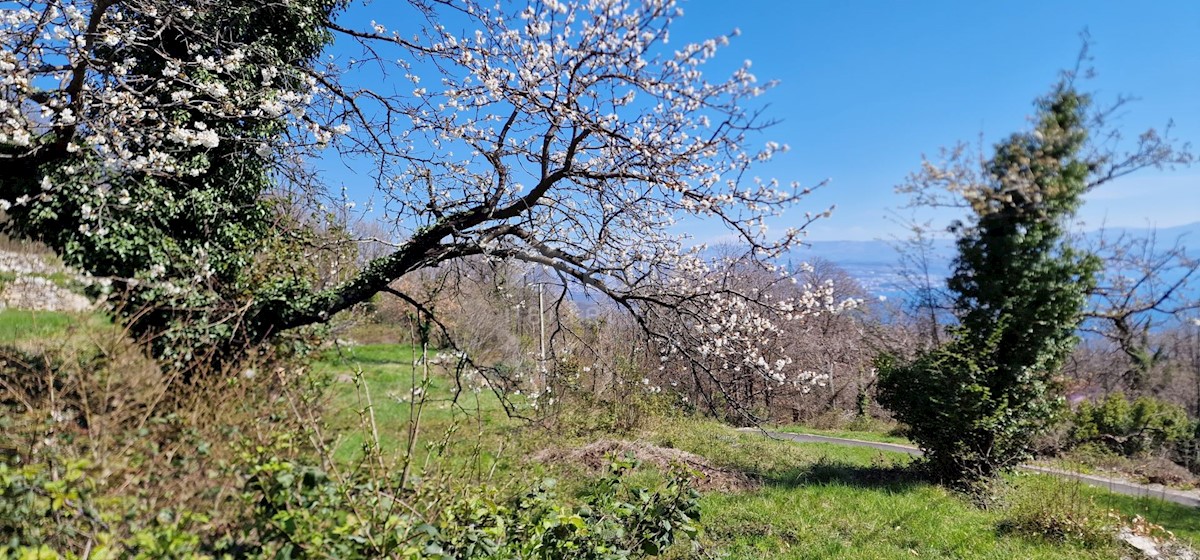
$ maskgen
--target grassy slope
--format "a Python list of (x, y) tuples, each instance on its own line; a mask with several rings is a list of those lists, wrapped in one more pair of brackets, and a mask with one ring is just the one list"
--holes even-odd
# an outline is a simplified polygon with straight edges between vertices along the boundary
[[(759, 489), (740, 493), (707, 493), (702, 499), (706, 532), (702, 542), (706, 551), (723, 550), (732, 558), (1111, 558), (1120, 554), (1115, 546), (1071, 544), (1007, 534), (999, 530), (1014, 512), (1009, 502), (1028, 508), (1071, 511), (1079, 515), (1101, 515), (1109, 507), (1127, 516), (1142, 515), (1193, 542), (1200, 542), (1200, 513), (1156, 500), (1134, 499), (1038, 475), (1015, 476), (1002, 494), (1006, 502), (985, 510), (937, 486), (912, 480), (902, 469), (910, 458), (897, 454), (825, 444), (798, 444), (768, 440), (756, 434), (740, 433), (713, 422), (695, 418), (666, 418), (654, 420), (640, 432), (623, 437), (698, 453), (718, 465), (753, 473), (764, 482)], [(549, 446), (580, 445), (608, 434), (573, 437), (525, 427), (505, 418), (495, 398), (485, 393), (481, 396), (467, 395), (461, 407), (452, 407), (444, 400), (433, 400), (424, 416), (422, 433), (430, 438), (459, 423), (462, 442), (476, 442), (448, 452), (452, 458), (467, 450), (508, 448), (507, 453), (486, 455), (481, 468), (497, 468), (496, 481), (518, 479), (527, 482), (546, 473), (571, 481), (581, 475), (571, 465), (533, 466), (520, 458), (527, 453)], [(407, 394), (414, 377), (412, 351), (403, 347), (378, 345), (357, 347), (323, 359), (320, 366), (345, 375), (360, 370), (370, 388), (376, 412), (376, 419), (385, 447), (403, 445), (410, 406), (393, 398), (383, 399), (379, 396)], [(361, 406), (362, 398), (351, 383), (334, 384), (341, 428), (352, 428), (354, 415), (346, 413)], [(452, 383), (436, 374), (430, 393), (444, 399)], [(896, 442), (866, 433), (819, 433)], [(671, 553), (683, 558), (688, 552), (679, 546)], [(467, 411), (482, 411), (481, 417)]]
[[(1014, 508), (1006, 504), (984, 510), (936, 486), (912, 480), (901, 468), (910, 459), (896, 454), (824, 444), (798, 444), (769, 440), (756, 434), (739, 433), (711, 421), (693, 418), (665, 418), (648, 421), (640, 433), (622, 436), (694, 452), (716, 464), (755, 474), (763, 483), (758, 489), (739, 493), (708, 493), (702, 497), (705, 532), (701, 542), (707, 558), (720, 550), (732, 558), (1112, 558), (1120, 554), (1113, 546), (1086, 547), (1006, 534), (999, 530)], [(530, 451), (553, 445), (577, 445), (605, 434), (569, 438), (507, 420), (494, 396), (467, 392), (454, 406), (447, 399), (453, 385), (447, 377), (435, 373), (428, 389), (435, 398), (426, 406), (419, 441), (431, 441), (457, 426), (447, 456), (465, 472), (496, 472), (495, 481), (527, 482), (548, 474), (570, 481), (580, 479), (579, 470), (570, 465), (539, 466), (522, 459)], [(385, 448), (399, 450), (406, 442), (410, 405), (401, 401), (422, 371), (413, 367), (413, 350), (403, 346), (373, 345), (328, 352), (312, 366), (344, 380), (332, 384), (329, 428), (340, 436), (337, 457), (351, 463), (359, 453), (363, 440), (360, 418), (364, 394), (345, 378), (361, 373), (374, 403), (376, 425)], [(1200, 542), (1200, 512), (1154, 500), (1130, 498), (1042, 476), (1016, 477), (1004, 495), (1009, 502), (1093, 512), (1111, 508), (1128, 515), (1141, 514), (1193, 543)], [(80, 330), (111, 328), (103, 318), (67, 314), (0, 311), (0, 343), (70, 338)], [(687, 558), (689, 549), (679, 545), (669, 555)]]
[[(1117, 551), (1109, 547), (1090, 549), (1000, 533), (999, 529), (1013, 511), (1006, 503), (984, 510), (941, 488), (909, 478), (897, 468), (908, 463), (908, 456), (828, 444), (796, 444), (768, 440), (752, 434), (736, 433), (710, 422), (678, 421), (658, 427), (651, 441), (669, 442), (727, 465), (757, 473), (765, 482), (761, 489), (744, 494), (710, 494), (705, 496), (706, 527), (713, 542), (740, 558), (910, 558), (914, 556), (926, 558), (1111, 558)], [(1200, 514), (1194, 510), (1155, 500), (1138, 500), (1039, 475), (1014, 476), (1002, 494), (1008, 502), (1088, 513), (1113, 508), (1128, 516), (1139, 514), (1165, 526), (1192, 542), (1200, 542)]]
[[(368, 398), (373, 405), (375, 429), (385, 455), (401, 456), (408, 444), (410, 420), (415, 416), (411, 405), (412, 387), (423, 379), (425, 370), (417, 364), (419, 353), (407, 345), (376, 344), (337, 348), (326, 351), (313, 364), (315, 370), (329, 374), (333, 381), (326, 418), (331, 432), (338, 435), (334, 458), (351, 464), (363, 455), (363, 445), (372, 438), (371, 417), (366, 413)], [(430, 453), (424, 444), (433, 441), (449, 440), (451, 446), (444, 454), (458, 471), (473, 472), (512, 468), (513, 455), (501, 450), (511, 446), (511, 433), (520, 426), (519, 422), (508, 418), (497, 398), (489, 392), (476, 393), (464, 388), (453, 398), (458, 389), (452, 378), (439, 368), (431, 366), (427, 390), (428, 396), (421, 412), (414, 457), (417, 464), (423, 463)]]

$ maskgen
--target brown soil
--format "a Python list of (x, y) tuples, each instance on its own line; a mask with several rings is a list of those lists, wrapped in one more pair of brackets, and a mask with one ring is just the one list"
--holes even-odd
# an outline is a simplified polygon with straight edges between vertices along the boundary
[(1197, 479), (1184, 467), (1162, 457), (1155, 457), (1139, 461), (1131, 470), (1134, 475), (1152, 484), (1161, 484), (1165, 486), (1188, 489), (1197, 487)]
[(751, 490), (759, 486), (755, 480), (743, 472), (714, 466), (705, 458), (689, 452), (671, 448), (666, 448), (639, 441), (600, 440), (578, 448), (549, 448), (534, 454), (533, 459), (541, 463), (554, 464), (570, 463), (583, 466), (592, 474), (607, 470), (613, 456), (629, 456), (644, 464), (666, 471), (674, 465), (681, 465), (699, 473), (693, 479), (696, 490), (726, 492)]

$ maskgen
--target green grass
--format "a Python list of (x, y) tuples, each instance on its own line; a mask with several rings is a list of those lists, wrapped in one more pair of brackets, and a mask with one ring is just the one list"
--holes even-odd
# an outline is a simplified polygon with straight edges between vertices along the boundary
[(30, 338), (49, 336), (62, 333), (77, 317), (71, 314), (42, 311), (31, 311), (12, 309), (6, 309), (0, 312), (0, 340), (7, 341), (15, 341)]
[[(1075, 559), (1120, 557), (1123, 551), (1111, 542), (1063, 541), (1004, 530), (1020, 512), (1038, 511), (1104, 520), (1110, 508), (1128, 517), (1140, 514), (1191, 542), (1200, 542), (1200, 511), (1155, 500), (1124, 497), (1098, 489), (1041, 475), (1015, 475), (999, 492), (999, 502), (983, 509), (963, 496), (918, 479), (907, 467), (912, 459), (906, 455), (830, 444), (795, 444), (737, 431), (709, 420), (689, 417), (648, 417), (638, 432), (618, 435), (583, 431), (554, 432), (507, 419), (495, 395), (464, 392), (455, 404), (449, 397), (455, 386), (446, 372), (433, 370), (419, 441), (432, 441), (457, 426), (453, 439), (461, 443), (447, 449), (443, 458), (456, 468), (495, 471), (495, 484), (529, 484), (542, 475), (559, 477), (567, 494), (587, 477), (576, 465), (540, 465), (525, 459), (529, 453), (550, 446), (580, 446), (600, 438), (621, 438), (693, 452), (719, 467), (751, 474), (760, 483), (755, 489), (733, 493), (707, 492), (700, 498), (705, 532), (699, 543), (705, 555), (732, 558), (835, 558), (858, 559), (918, 558)], [(401, 400), (423, 373), (410, 346), (362, 345), (327, 353), (313, 366), (343, 378), (332, 386), (330, 427), (344, 434), (336, 457), (351, 462), (361, 454), (362, 434), (359, 411), (365, 406), (365, 394), (346, 378), (360, 374), (370, 394), (384, 450), (397, 452), (405, 448), (411, 405)], [(871, 432), (817, 430), (789, 427), (785, 430), (892, 443), (908, 443), (901, 438)], [(668, 558), (692, 557), (687, 545), (670, 550)], [(568, 415), (594, 414), (583, 406), (564, 411)], [(638, 480), (653, 481), (660, 475), (651, 471), (638, 475)]]
[(1194, 548), (1200, 547), (1200, 512), (1195, 508), (1144, 497), (1134, 497), (1110, 493), (1089, 487), (1083, 491), (1092, 497), (1098, 505), (1118, 511), (1128, 516), (1140, 515), (1154, 523), (1161, 525)]
[(63, 339), (73, 334), (110, 326), (111, 322), (102, 315), (94, 313), (85, 313), (81, 314), (45, 311), (37, 311), (13, 309), (5, 309), (0, 312), (0, 343), (7, 343), (56, 339)]
[(79, 290), (81, 286), (79, 279), (74, 275), (60, 271), (47, 274), (43, 273), (35, 274), (19, 274), (14, 272), (4, 271), (0, 271), (0, 289), (23, 276), (29, 278), (43, 278), (49, 281), (53, 284), (61, 288), (74, 291)]
[[(918, 479), (903, 467), (912, 460), (906, 455), (830, 444), (799, 444), (770, 440), (757, 434), (735, 433), (724, 427), (706, 421), (680, 420), (656, 428), (652, 441), (671, 444), (705, 456), (721, 465), (756, 473), (764, 482), (760, 489), (740, 494), (708, 493), (702, 500), (709, 546), (729, 552), (732, 558), (1005, 558), (1109, 558), (1118, 556), (1114, 545), (1087, 546), (1001, 532), (1014, 510), (1003, 505), (983, 510), (962, 496)], [(1191, 542), (1200, 542), (1196, 529), (1200, 519), (1196, 510), (1156, 500), (1130, 498), (1040, 475), (1021, 475), (1000, 490), (1002, 503), (1019, 502), (1054, 510), (1064, 507), (1103, 519), (1109, 507), (1129, 516), (1140, 514)]]
[[(719, 495), (706, 497), (704, 511), (709, 514), (706, 525), (715, 544), (736, 558), (850, 558), (867, 559), (898, 558), (1112, 558), (1112, 550), (1088, 550), (1081, 547), (999, 535), (993, 527), (998, 523), (997, 515), (972, 506), (938, 488), (927, 485), (896, 485), (864, 486), (836, 479), (792, 485), (773, 485), (748, 495)], [(839, 468), (853, 472), (853, 467), (846, 465)]]
[(424, 443), (444, 439), (452, 429), (454, 444), (446, 455), (452, 462), (483, 461), (489, 469), (498, 454), (492, 450), (504, 442), (507, 432), (516, 427), (517, 422), (508, 418), (496, 396), (488, 391), (476, 393), (466, 386), (459, 388), (452, 377), (439, 366), (430, 366), (428, 382), (423, 381), (426, 371), (416, 362), (420, 352), (408, 345), (376, 344), (345, 347), (326, 351), (313, 365), (316, 370), (328, 374), (333, 381), (326, 421), (340, 437), (333, 454), (336, 460), (349, 464), (362, 458), (364, 446), (373, 436), (370, 424), (372, 411), (380, 446), (385, 455), (396, 456), (408, 448), (410, 422), (417, 417), (412, 404), (412, 387), (424, 383), (427, 396), (421, 409), (415, 458), (422, 462), (428, 454)]

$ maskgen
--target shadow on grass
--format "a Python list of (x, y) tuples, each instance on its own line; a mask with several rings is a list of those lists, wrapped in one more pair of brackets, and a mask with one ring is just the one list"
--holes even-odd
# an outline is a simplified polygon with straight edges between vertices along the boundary
[(821, 459), (814, 463), (801, 468), (775, 473), (765, 473), (757, 476), (764, 485), (786, 488), (809, 486), (823, 486), (836, 485), (875, 490), (883, 490), (895, 493), (909, 492), (918, 487), (930, 485), (932, 482), (918, 463), (899, 464), (881, 461), (871, 465), (865, 465), (837, 460)]

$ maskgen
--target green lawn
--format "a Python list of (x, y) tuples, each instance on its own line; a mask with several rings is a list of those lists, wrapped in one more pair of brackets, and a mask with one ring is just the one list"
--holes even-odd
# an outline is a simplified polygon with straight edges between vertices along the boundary
[(707, 421), (683, 420), (661, 426), (650, 438), (701, 454), (720, 464), (756, 473), (765, 482), (759, 490), (736, 494), (707, 493), (703, 499), (708, 545), (729, 551), (733, 558), (1016, 558), (1118, 558), (1116, 546), (1086, 546), (1006, 533), (1001, 530), (1016, 513), (1018, 503), (1026, 510), (1070, 511), (1080, 516), (1104, 517), (1109, 507), (1129, 516), (1140, 514), (1191, 542), (1200, 542), (1200, 511), (1160, 501), (1114, 495), (1102, 490), (1041, 475), (1016, 475), (1000, 491), (1000, 501), (984, 510), (962, 496), (915, 479), (902, 468), (912, 460), (907, 455), (827, 444), (800, 444), (771, 440), (754, 433), (737, 433)]
[(73, 313), (11, 309), (2, 309), (0, 313), (0, 344), (12, 343), (64, 342), (75, 338), (92, 336), (104, 329), (109, 329), (113, 326), (110, 320), (98, 313)]
[(37, 338), (61, 334), (74, 322), (79, 321), (79, 315), (44, 311), (32, 311), (12, 309), (4, 309), (0, 314), (0, 341), (10, 342), (32, 338)]
[(426, 369), (418, 363), (419, 351), (407, 345), (376, 344), (344, 347), (327, 350), (312, 364), (317, 371), (326, 373), (333, 380), (326, 419), (331, 429), (339, 435), (334, 455), (338, 461), (353, 463), (363, 456), (365, 444), (378, 432), (380, 446), (386, 456), (401, 456), (406, 451), (410, 427), (418, 412), (412, 405), (413, 387), (422, 386), (426, 397), (421, 407), (414, 458), (422, 463), (428, 454), (426, 443), (448, 440), (450, 448), (443, 454), (460, 468), (467, 462), (488, 471), (494, 462), (510, 459), (497, 451), (504, 445), (510, 431), (519, 427), (519, 423), (508, 418), (496, 396), (487, 390), (476, 393), (465, 385), (460, 388), (442, 366), (430, 365), (426, 380)]
[[(1122, 551), (1116, 544), (1057, 540), (1004, 530), (1019, 512), (1068, 512), (1075, 517), (1105, 519), (1110, 508), (1128, 517), (1140, 514), (1191, 542), (1200, 542), (1200, 511), (1155, 500), (1130, 498), (1040, 475), (1016, 475), (1003, 486), (998, 501), (983, 509), (962, 496), (916, 479), (905, 467), (912, 460), (907, 455), (827, 444), (800, 444), (771, 440), (754, 433), (744, 433), (701, 418), (669, 417), (650, 420), (640, 432), (616, 437), (694, 452), (718, 466), (752, 474), (761, 484), (754, 490), (730, 493), (710, 492), (702, 496), (705, 532), (699, 543), (704, 554), (728, 553), (728, 558), (1020, 558), (1057, 559), (1121, 557)], [(448, 398), (454, 385), (444, 371), (432, 370), (419, 440), (431, 441), (457, 425), (454, 439), (462, 444), (445, 451), (449, 461), (495, 471), (494, 482), (521, 485), (545, 475), (561, 478), (568, 489), (584, 475), (576, 465), (538, 465), (524, 458), (530, 452), (550, 446), (579, 446), (610, 435), (593, 433), (585, 437), (530, 427), (506, 418), (495, 396), (465, 392), (455, 404)], [(317, 365), (341, 376), (360, 373), (370, 391), (381, 441), (386, 449), (403, 450), (412, 406), (400, 400), (423, 374), (410, 347), (390, 345), (364, 345), (326, 354)], [(348, 430), (339, 450), (339, 459), (352, 460), (362, 447), (358, 419), (366, 398), (354, 383), (334, 383), (334, 428)], [(904, 444), (904, 439), (868, 432), (791, 429), (795, 431)], [(693, 557), (689, 546), (677, 546), (668, 557)], [(639, 475), (652, 479), (659, 475), (651, 472)]]

